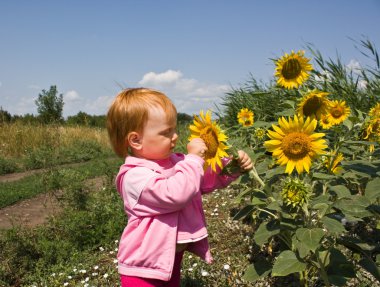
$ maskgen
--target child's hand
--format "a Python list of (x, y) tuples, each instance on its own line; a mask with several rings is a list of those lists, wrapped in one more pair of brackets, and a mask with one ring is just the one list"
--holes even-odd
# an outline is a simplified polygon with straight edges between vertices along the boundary
[(204, 160), (205, 154), (206, 150), (207, 152), (207, 147), (204, 142), (201, 138), (195, 138), (188, 143), (187, 148), (189, 154), (194, 154), (199, 156), (203, 158)]
[(251, 170), (253, 167), (252, 161), (251, 160), (247, 153), (241, 150), (239, 150), (238, 153), (238, 162), (243, 173), (244, 172)]

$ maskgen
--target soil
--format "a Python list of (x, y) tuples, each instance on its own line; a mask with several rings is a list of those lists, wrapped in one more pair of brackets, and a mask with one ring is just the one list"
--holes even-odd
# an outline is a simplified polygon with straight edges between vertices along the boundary
[[(44, 193), (38, 195), (35, 197), (18, 202), (16, 204), (0, 209), (0, 230), (9, 229), (17, 225), (21, 225), (29, 227), (34, 227), (45, 222), (51, 216), (58, 213), (61, 209), (59, 204), (57, 198), (50, 193)], [(24, 177), (37, 173), (43, 172), (45, 170), (33, 170), (25, 172), (10, 174), (0, 176), (0, 183), (20, 180)], [(97, 177), (87, 181), (88, 184), (97, 190), (103, 185), (103, 177)]]

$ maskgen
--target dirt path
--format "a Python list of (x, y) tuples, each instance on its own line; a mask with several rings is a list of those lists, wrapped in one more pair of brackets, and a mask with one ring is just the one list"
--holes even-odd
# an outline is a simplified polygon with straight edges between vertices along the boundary
[[(20, 225), (32, 227), (45, 223), (49, 216), (56, 214), (61, 210), (61, 208), (56, 198), (50, 192), (45, 194), (40, 194), (35, 197), (21, 201), (13, 205), (0, 209), (0, 230), (5, 229), (9, 229), (16, 225)], [(34, 173), (41, 172), (44, 170), (40, 170), (36, 171), (30, 171), (21, 173), (6, 175), (0, 177), (0, 183), (18, 180)], [(91, 189), (98, 190), (103, 186), (103, 177), (96, 177), (85, 182)]]

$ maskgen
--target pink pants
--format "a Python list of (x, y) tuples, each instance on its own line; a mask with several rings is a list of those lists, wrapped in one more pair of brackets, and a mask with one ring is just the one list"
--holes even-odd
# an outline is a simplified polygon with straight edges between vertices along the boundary
[(180, 287), (180, 275), (181, 263), (184, 252), (185, 251), (181, 251), (176, 253), (175, 258), (172, 275), (170, 281), (161, 281), (163, 280), (145, 278), (132, 276), (120, 275), (121, 287)]

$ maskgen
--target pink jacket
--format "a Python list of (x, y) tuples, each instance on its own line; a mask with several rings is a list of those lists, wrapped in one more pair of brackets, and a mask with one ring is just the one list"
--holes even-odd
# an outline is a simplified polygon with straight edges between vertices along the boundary
[(208, 171), (204, 174), (203, 165), (205, 160), (195, 155), (172, 154), (169, 159), (154, 161), (128, 156), (120, 169), (116, 179), (117, 189), (124, 202), (124, 208), (129, 220), (120, 239), (118, 255), (118, 269), (120, 274), (168, 281), (171, 277), (175, 255), (176, 243), (190, 242), (187, 250), (197, 255), (210, 264), (212, 259), (207, 238), (207, 233), (205, 217), (203, 211), (201, 194), (209, 192), (226, 186), (234, 180), (236, 176), (219, 175)]

